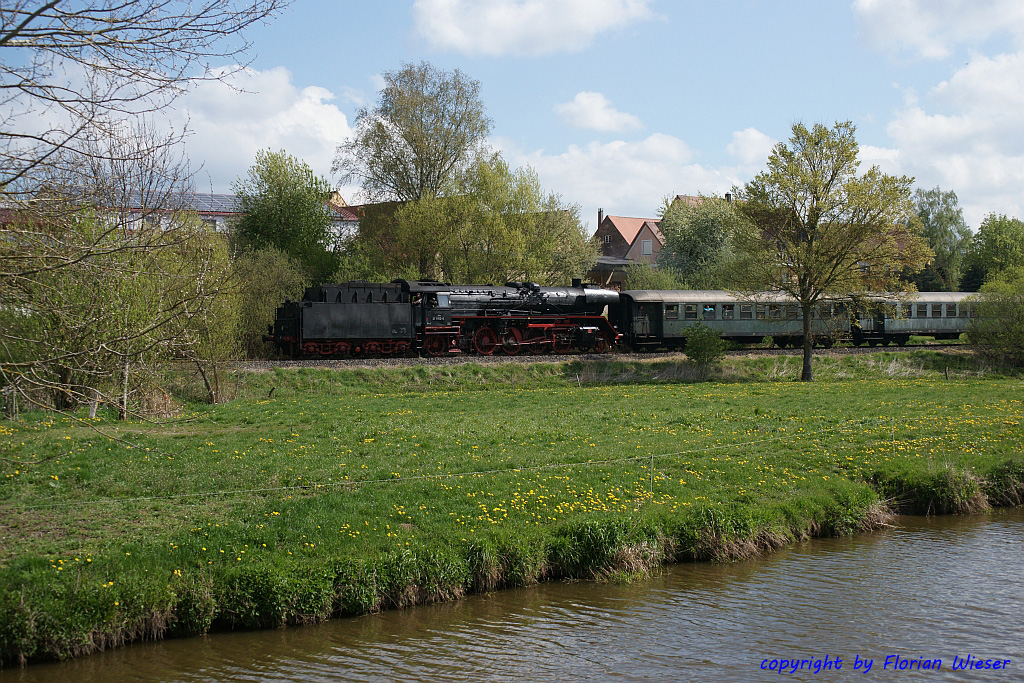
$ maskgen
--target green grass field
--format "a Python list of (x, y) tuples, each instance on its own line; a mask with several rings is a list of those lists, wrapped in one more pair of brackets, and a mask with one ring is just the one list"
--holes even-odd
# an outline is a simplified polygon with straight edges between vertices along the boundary
[(699, 373), (680, 359), (358, 370), (281, 370), (240, 374), (234, 402), (214, 407), (186, 405), (176, 418), (119, 423), (111, 419), (36, 413), (0, 425), (0, 658), (5, 663), (76, 655), (140, 639), (316, 621), (338, 615), (454, 598), (473, 592), (561, 577), (616, 579), (638, 576), (669, 560), (740, 558), (814, 535), (848, 534), (884, 522), (886, 511), (976, 512), (990, 505), (1019, 505), (1024, 494), (1022, 380), (988, 373), (965, 354), (916, 353), (818, 358), (816, 383), (798, 383), (799, 358), (731, 358), (705, 382), (687, 382)]

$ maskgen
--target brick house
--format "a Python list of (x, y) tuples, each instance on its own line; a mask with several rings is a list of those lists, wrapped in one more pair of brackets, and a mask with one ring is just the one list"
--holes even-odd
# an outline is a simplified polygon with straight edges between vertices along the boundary
[[(598, 226), (594, 236), (600, 250), (598, 261), (588, 275), (588, 279), (606, 287), (621, 288), (625, 278), (627, 265), (643, 263), (656, 266), (658, 255), (666, 242), (660, 230), (660, 220), (656, 218), (642, 218), (605, 215), (602, 209), (598, 209)], [(693, 205), (700, 201), (699, 197), (687, 195), (676, 195), (673, 199), (673, 203), (682, 202)]]

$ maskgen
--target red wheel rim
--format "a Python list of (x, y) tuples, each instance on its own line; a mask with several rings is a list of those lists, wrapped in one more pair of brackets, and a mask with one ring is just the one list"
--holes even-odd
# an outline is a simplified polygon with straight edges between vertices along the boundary
[(426, 338), (425, 346), (427, 353), (432, 356), (439, 356), (443, 354), (445, 349), (445, 338), (438, 336), (431, 336)]
[(482, 327), (474, 334), (473, 343), (476, 352), (482, 355), (492, 355), (498, 344), (498, 338), (494, 331), (488, 327)]
[(545, 353), (549, 348), (549, 341), (541, 330), (534, 330), (527, 335), (526, 344), (529, 352), (533, 355), (539, 355)]
[(506, 332), (502, 340), (502, 347), (504, 352), (508, 355), (515, 355), (519, 353), (522, 347), (522, 333), (516, 328), (509, 328)]

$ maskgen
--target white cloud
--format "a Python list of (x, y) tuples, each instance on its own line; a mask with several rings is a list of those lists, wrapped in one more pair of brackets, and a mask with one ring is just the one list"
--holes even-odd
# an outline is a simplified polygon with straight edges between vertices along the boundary
[(1020, 41), (1024, 36), (1024, 4), (1017, 0), (855, 0), (852, 7), (862, 27), (862, 34), (869, 44), (884, 52), (893, 53), (909, 51), (930, 59), (946, 58), (958, 44), (976, 44), (998, 35), (1009, 35)]
[(606, 214), (656, 218), (665, 197), (676, 194), (722, 194), (741, 182), (730, 169), (712, 169), (693, 162), (693, 153), (683, 140), (667, 134), (653, 134), (642, 140), (630, 143), (622, 140), (605, 143), (593, 142), (583, 146), (571, 145), (564, 152), (553, 154), (540, 150), (528, 152), (504, 145), (502, 140), (492, 141), (514, 166), (529, 165), (537, 171), (544, 188), (560, 194), (570, 202), (581, 204), (582, 219), (589, 224), (591, 233), (596, 227), (596, 212), (599, 207), (604, 209)]
[(413, 7), (414, 22), (419, 33), (436, 48), (469, 54), (493, 56), (510, 54), (532, 56), (581, 50), (590, 45), (596, 35), (632, 22), (651, 18), (650, 0), (416, 0)]
[(748, 166), (763, 166), (770, 155), (773, 148), (777, 141), (753, 127), (749, 127), (741, 131), (734, 132), (730, 143), (726, 148), (727, 152), (734, 157), (742, 164)]
[(307, 163), (317, 174), (330, 178), (330, 168), (336, 146), (352, 133), (344, 113), (331, 103), (335, 95), (321, 87), (298, 88), (292, 81), (290, 72), (282, 66), (264, 71), (244, 70), (226, 78), (224, 82), (213, 81), (200, 83), (178, 101), (170, 117), (172, 125), (179, 129), (186, 124), (192, 133), (186, 140), (186, 149), (194, 167), (203, 166), (198, 181), (200, 191), (211, 189), (202, 185), (207, 177), (215, 192), (228, 192), (232, 181), (244, 175), (260, 149), (283, 150)]
[(569, 125), (577, 128), (617, 132), (641, 128), (643, 124), (638, 117), (628, 113), (618, 111), (604, 95), (596, 92), (583, 91), (576, 94), (573, 101), (556, 105), (554, 111)]
[[(1016, 84), (1024, 82), (1024, 53), (991, 57), (976, 55), (962, 68), (934, 88), (924, 102), (917, 100), (897, 113), (887, 127), (887, 131), (899, 153), (889, 159), (899, 172), (915, 176), (918, 187), (938, 186), (956, 191), (961, 200), (968, 223), (976, 228), (986, 213), (995, 212), (1021, 216), (1022, 204), (1020, 189), (1024, 184), (1024, 141), (1019, 132), (1024, 126), (1024, 98)], [(940, 111), (927, 111), (929, 105)]]

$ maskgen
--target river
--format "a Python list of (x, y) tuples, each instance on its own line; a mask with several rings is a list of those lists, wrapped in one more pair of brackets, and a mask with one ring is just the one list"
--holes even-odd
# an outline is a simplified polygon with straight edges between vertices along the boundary
[[(967, 517), (900, 517), (894, 529), (839, 539), (824, 539), (798, 544), (767, 557), (727, 565), (699, 563), (673, 566), (649, 580), (626, 585), (556, 583), (471, 597), (460, 602), (344, 619), (306, 628), (226, 634), (134, 646), (75, 661), (0, 671), (2, 683), (53, 682), (66, 680), (211, 682), (234, 681), (478, 681), (526, 683), (532, 681), (845, 681), (849, 680), (1024, 681), (1024, 509)], [(967, 656), (1007, 668), (953, 670)]]

